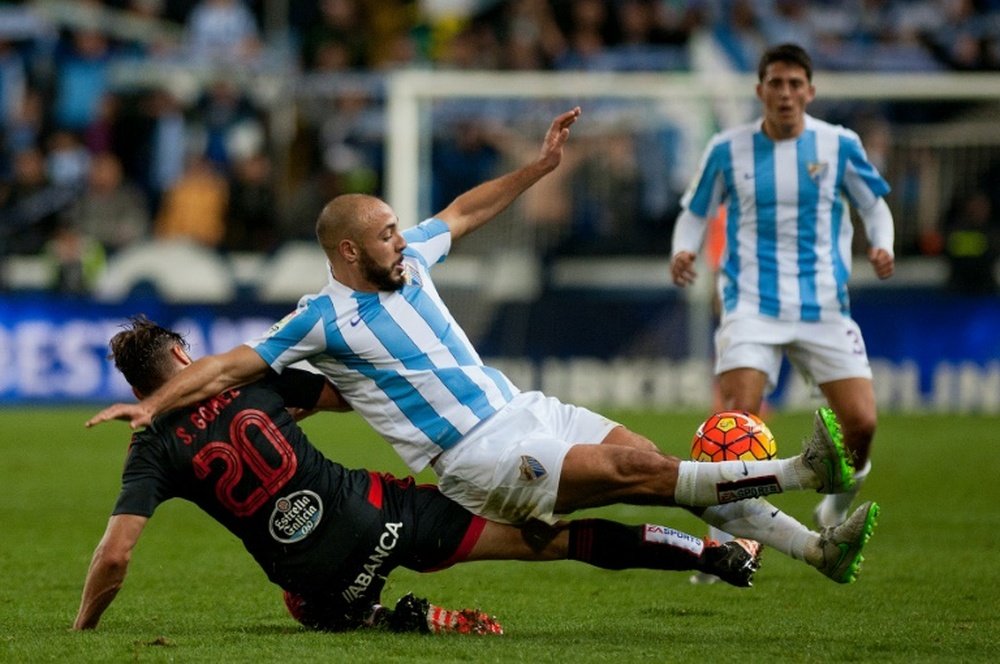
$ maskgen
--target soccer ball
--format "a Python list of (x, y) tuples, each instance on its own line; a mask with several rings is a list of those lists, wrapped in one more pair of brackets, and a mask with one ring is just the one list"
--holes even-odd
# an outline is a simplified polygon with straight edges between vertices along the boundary
[(735, 411), (723, 411), (712, 415), (699, 426), (692, 441), (691, 456), (692, 460), (713, 462), (733, 460), (755, 461), (771, 459), (775, 456), (777, 451), (775, 439), (766, 424), (757, 416), (747, 412)]

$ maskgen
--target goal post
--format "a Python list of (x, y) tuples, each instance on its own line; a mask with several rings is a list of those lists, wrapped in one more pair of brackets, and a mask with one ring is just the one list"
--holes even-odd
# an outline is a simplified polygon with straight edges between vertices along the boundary
[[(419, 167), (425, 161), (421, 153), (421, 136), (428, 136), (425, 108), (436, 101), (460, 99), (478, 99), (485, 103), (503, 99), (561, 100), (571, 103), (583, 99), (611, 99), (656, 101), (668, 103), (684, 102), (701, 110), (705, 115), (698, 124), (704, 125), (703, 139), (718, 128), (713, 109), (722, 106), (747, 106), (746, 121), (756, 112), (754, 92), (757, 77), (750, 75), (699, 73), (523, 72), (403, 70), (389, 74), (386, 89), (386, 195), (403, 220), (418, 219), (429, 211), (421, 208)], [(844, 73), (819, 71), (813, 77), (821, 101), (930, 102), (991, 102), (1000, 106), (1000, 73)], [(978, 139), (1000, 144), (1000, 131), (979, 135)]]
[[(436, 102), (459, 99), (478, 99), (486, 102), (507, 99), (536, 100), (560, 100), (570, 104), (584, 100), (624, 100), (684, 104), (688, 108), (696, 108), (705, 116), (689, 119), (704, 129), (700, 138), (705, 138), (722, 124), (716, 119), (720, 108), (742, 107), (747, 121), (757, 112), (754, 95), (756, 77), (748, 75), (689, 73), (499, 72), (404, 70), (389, 74), (386, 89), (386, 196), (404, 220), (417, 219), (430, 211), (421, 207), (421, 166), (426, 166), (426, 138), (429, 133), (427, 108)], [(1000, 105), (1000, 73), (844, 73), (819, 71), (813, 77), (820, 103), (843, 101), (900, 103), (985, 102)], [(993, 118), (992, 131), (971, 137), (960, 131), (954, 140), (977, 141), (992, 145), (1000, 144), (1000, 129)], [(699, 154), (703, 145), (694, 148)]]
[[(385, 163), (383, 192), (405, 226), (432, 215), (439, 138), (448, 138), (448, 123), (457, 117), (505, 128), (494, 177), (525, 163), (536, 152), (549, 121), (558, 113), (579, 104), (583, 109), (561, 167), (526, 192), (504, 215), (512, 218), (479, 229), (436, 271), (436, 282), (471, 339), (491, 333), (495, 320), (502, 320), (503, 358), (516, 361), (536, 353), (538, 338), (523, 317), (511, 324), (511, 302), (528, 312), (529, 298), (542, 294), (542, 283), (571, 298), (584, 293), (667, 302), (676, 318), (644, 322), (670, 329), (671, 338), (658, 342), (640, 331), (626, 353), (612, 356), (602, 373), (581, 354), (577, 363), (562, 365), (556, 359), (521, 365), (527, 384), (550, 387), (569, 401), (581, 401), (580, 394), (596, 394), (655, 365), (641, 381), (644, 397), (619, 389), (611, 399), (616, 404), (703, 403), (711, 371), (712, 279), (702, 278), (680, 293), (670, 288), (667, 261), (669, 234), (680, 198), (712, 133), (759, 116), (755, 76), (707, 73), (475, 72), (406, 70), (390, 74), (386, 80)], [(818, 71), (813, 76), (818, 95), (809, 112), (859, 132), (870, 156), (893, 187), (887, 199), (896, 221), (897, 271), (891, 286), (942, 286), (947, 265), (919, 255), (925, 233), (941, 230), (953, 199), (971, 192), (992, 169), (1000, 167), (1000, 73), (847, 73)], [(876, 384), (894, 392), (879, 402), (902, 407), (939, 396), (919, 396), (909, 364), (885, 369)], [(867, 266), (858, 265), (851, 282), (862, 287), (875, 280)], [(804, 388), (786, 389), (786, 402), (801, 403), (810, 397)], [(645, 250), (619, 241), (621, 232), (632, 233)], [(597, 241), (574, 244), (576, 233), (591, 234)], [(937, 376), (939, 369), (921, 366), (920, 373)], [(555, 386), (575, 385), (560, 394)], [(709, 274), (703, 262), (698, 272)]]

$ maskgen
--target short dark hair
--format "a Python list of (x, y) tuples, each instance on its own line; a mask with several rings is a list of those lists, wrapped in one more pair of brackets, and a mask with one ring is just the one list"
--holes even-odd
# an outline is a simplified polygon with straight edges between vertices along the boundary
[(142, 394), (151, 394), (172, 375), (171, 367), (172, 359), (170, 351), (173, 346), (179, 345), (187, 351), (188, 345), (183, 336), (176, 332), (162, 327), (147, 318), (142, 314), (130, 318), (128, 323), (122, 325), (123, 331), (117, 333), (109, 342), (110, 358), (132, 387)]
[(758, 67), (758, 81), (763, 82), (767, 67), (774, 62), (784, 62), (802, 67), (805, 71), (809, 82), (811, 83), (813, 70), (811, 58), (807, 52), (798, 44), (790, 43), (785, 43), (768, 48), (761, 56)]

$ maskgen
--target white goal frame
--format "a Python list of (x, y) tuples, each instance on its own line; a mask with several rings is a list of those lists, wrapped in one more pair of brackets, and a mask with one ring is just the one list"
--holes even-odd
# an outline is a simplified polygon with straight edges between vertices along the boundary
[[(435, 99), (474, 98), (549, 98), (600, 97), (657, 100), (688, 100), (722, 112), (753, 100), (756, 77), (751, 75), (680, 73), (505, 72), (404, 70), (389, 75), (386, 92), (386, 197), (405, 224), (419, 218), (420, 181), (416, 170), (421, 162), (421, 104)], [(918, 101), (1000, 101), (1000, 73), (849, 73), (815, 72), (814, 82), (823, 101), (845, 100)]]
[[(429, 171), (429, 102), (453, 99), (485, 99), (590, 100), (603, 97), (668, 103), (676, 100), (704, 111), (679, 118), (694, 144), (685, 148), (698, 153), (681, 157), (694, 165), (713, 131), (746, 121), (759, 111), (755, 96), (756, 76), (725, 73), (647, 73), (430, 71), (408, 70), (389, 74), (386, 85), (385, 166), (385, 195), (404, 225), (415, 223), (433, 210), (420, 209)], [(992, 102), (1000, 109), (1000, 73), (839, 73), (819, 71), (813, 75), (820, 102)], [(564, 275), (576, 284), (633, 289), (669, 287), (665, 258), (608, 257), (561, 260), (553, 269), (552, 278), (558, 282)], [(988, 108), (973, 121), (945, 125), (910, 125), (906, 130), (908, 143), (931, 148), (975, 147), (1000, 148), (1000, 110)], [(712, 323), (711, 280), (703, 279), (682, 293), (689, 303), (689, 333), (691, 358), (709, 358)], [(477, 257), (454, 257), (448, 261), (456, 279), (443, 281), (473, 294), (468, 300), (481, 305), (498, 274), (508, 274), (511, 270), (486, 270), (492, 277), (483, 280)], [(897, 261), (897, 283), (938, 284), (944, 280), (945, 266), (940, 260), (919, 257)], [(914, 222), (920, 230), (937, 223), (944, 203), (939, 191), (921, 192)], [(868, 270), (854, 270), (855, 281), (864, 280)], [(961, 174), (943, 174), (953, 179)]]

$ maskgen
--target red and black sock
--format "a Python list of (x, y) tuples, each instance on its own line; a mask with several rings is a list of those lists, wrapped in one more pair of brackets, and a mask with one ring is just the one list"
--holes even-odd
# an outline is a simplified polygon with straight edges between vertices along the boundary
[(631, 526), (603, 519), (583, 519), (570, 522), (568, 558), (606, 569), (617, 570), (635, 568), (670, 570), (697, 570), (704, 544), (701, 539), (664, 526), (653, 525)]

